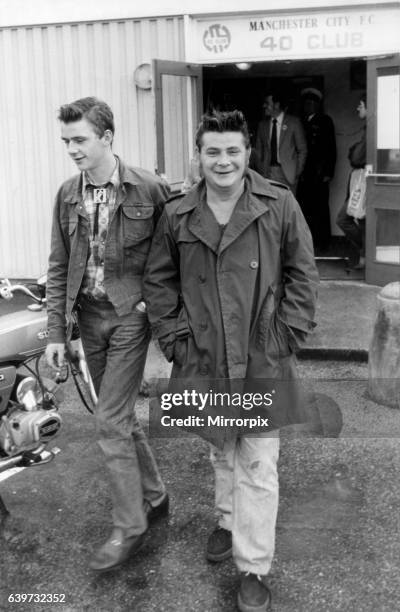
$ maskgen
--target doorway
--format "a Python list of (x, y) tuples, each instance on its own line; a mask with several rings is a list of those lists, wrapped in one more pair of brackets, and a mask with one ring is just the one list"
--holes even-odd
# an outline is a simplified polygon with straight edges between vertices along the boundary
[(262, 104), (265, 88), (271, 85), (287, 87), (289, 92), (289, 111), (298, 116), (300, 112), (300, 92), (304, 87), (314, 86), (323, 93), (325, 109), (334, 122), (337, 148), (337, 159), (334, 177), (330, 183), (329, 203), (331, 227), (331, 252), (323, 257), (316, 252), (322, 278), (363, 279), (365, 271), (348, 273), (344, 263), (355, 255), (336, 223), (337, 214), (345, 202), (350, 172), (348, 154), (350, 146), (362, 139), (365, 124), (361, 122), (356, 110), (362, 94), (367, 90), (367, 151), (366, 282), (382, 285), (400, 278), (400, 247), (397, 228), (399, 218), (400, 144), (399, 113), (400, 85), (400, 56), (396, 54), (377, 58), (356, 58), (297, 60), (274, 62), (259, 62), (239, 67), (235, 64), (205, 65), (153, 60), (156, 112), (157, 160), (158, 171), (166, 174), (173, 191), (180, 192), (194, 153), (194, 137), (201, 114), (207, 107), (218, 106), (221, 110), (238, 106), (246, 114), (253, 136), (262, 112)]
[(223, 64), (215, 66), (203, 66), (203, 103), (205, 111), (214, 108), (221, 110), (241, 109), (248, 122), (253, 146), (258, 123), (263, 116), (263, 99), (268, 90), (283, 91), (287, 102), (287, 113), (301, 117), (302, 111), (301, 91), (308, 87), (317, 88), (323, 95), (323, 104), (322, 111), (328, 114), (334, 123), (336, 140), (337, 158), (334, 176), (329, 187), (329, 203), (331, 227), (331, 239), (328, 251), (320, 252), (316, 249), (316, 255), (321, 277), (327, 279), (342, 279), (351, 280), (364, 278), (364, 271), (352, 270), (351, 266), (356, 260), (357, 255), (336, 224), (336, 217), (345, 200), (350, 170), (348, 152), (351, 145), (362, 137), (363, 127), (356, 110), (360, 97), (366, 89), (366, 72), (367, 62), (362, 59), (345, 58), (324, 60), (298, 60), (283, 62), (259, 62), (251, 64)]

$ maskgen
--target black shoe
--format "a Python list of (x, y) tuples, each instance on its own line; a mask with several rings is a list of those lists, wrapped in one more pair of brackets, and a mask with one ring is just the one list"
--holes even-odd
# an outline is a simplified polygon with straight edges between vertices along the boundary
[(207, 544), (206, 555), (207, 560), (213, 562), (220, 562), (229, 558), (232, 554), (232, 532), (218, 526), (214, 530), (209, 536)]
[(238, 607), (241, 612), (265, 612), (270, 608), (271, 600), (271, 594), (266, 582), (266, 576), (260, 576), (250, 573), (242, 574), (242, 578), (238, 595)]
[(147, 518), (149, 524), (154, 522), (159, 519), (163, 517), (168, 516), (169, 512), (169, 498), (168, 493), (166, 493), (160, 504), (156, 506), (152, 506), (146, 499), (146, 507), (145, 511)]
[(349, 271), (356, 270), (364, 270), (365, 268), (366, 261), (364, 256), (360, 256), (357, 261), (357, 262), (350, 263), (349, 264), (346, 269)]
[(365, 258), (364, 256), (360, 256), (358, 263), (352, 268), (355, 270), (364, 270), (365, 268)]
[(105, 571), (110, 570), (122, 564), (131, 556), (138, 552), (144, 543), (144, 534), (129, 536), (125, 536), (123, 530), (119, 528), (114, 528), (109, 538), (98, 550), (90, 561), (89, 566), (92, 570), (99, 571)]

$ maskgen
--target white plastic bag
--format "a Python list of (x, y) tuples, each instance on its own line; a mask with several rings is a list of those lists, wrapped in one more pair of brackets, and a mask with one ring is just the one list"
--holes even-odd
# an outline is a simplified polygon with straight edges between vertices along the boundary
[(350, 179), (349, 196), (347, 204), (347, 214), (357, 219), (363, 219), (366, 214), (366, 170), (362, 168), (358, 169), (354, 169), (351, 174)]

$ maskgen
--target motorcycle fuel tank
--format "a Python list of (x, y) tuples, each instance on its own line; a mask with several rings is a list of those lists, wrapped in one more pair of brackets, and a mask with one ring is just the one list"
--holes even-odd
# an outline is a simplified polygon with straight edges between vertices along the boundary
[(0, 363), (9, 362), (18, 363), (23, 361), (32, 356), (42, 353), (45, 349), (48, 335), (47, 326), (47, 315), (45, 310), (37, 311), (24, 310), (4, 315), (0, 317)]

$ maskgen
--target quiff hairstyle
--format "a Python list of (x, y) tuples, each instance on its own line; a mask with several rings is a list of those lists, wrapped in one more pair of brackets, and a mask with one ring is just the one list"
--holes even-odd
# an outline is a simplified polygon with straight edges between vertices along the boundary
[(203, 115), (197, 130), (195, 139), (198, 150), (201, 150), (203, 134), (207, 132), (215, 132), (219, 133), (228, 132), (239, 132), (243, 135), (246, 148), (250, 148), (250, 138), (246, 121), (242, 112), (237, 110), (227, 112), (213, 111), (213, 113)]
[(62, 122), (66, 124), (84, 119), (91, 123), (96, 134), (101, 138), (104, 134), (106, 130), (110, 130), (114, 136), (115, 129), (113, 113), (110, 107), (105, 102), (94, 97), (86, 97), (77, 100), (69, 104), (62, 105), (59, 110), (58, 119)]

